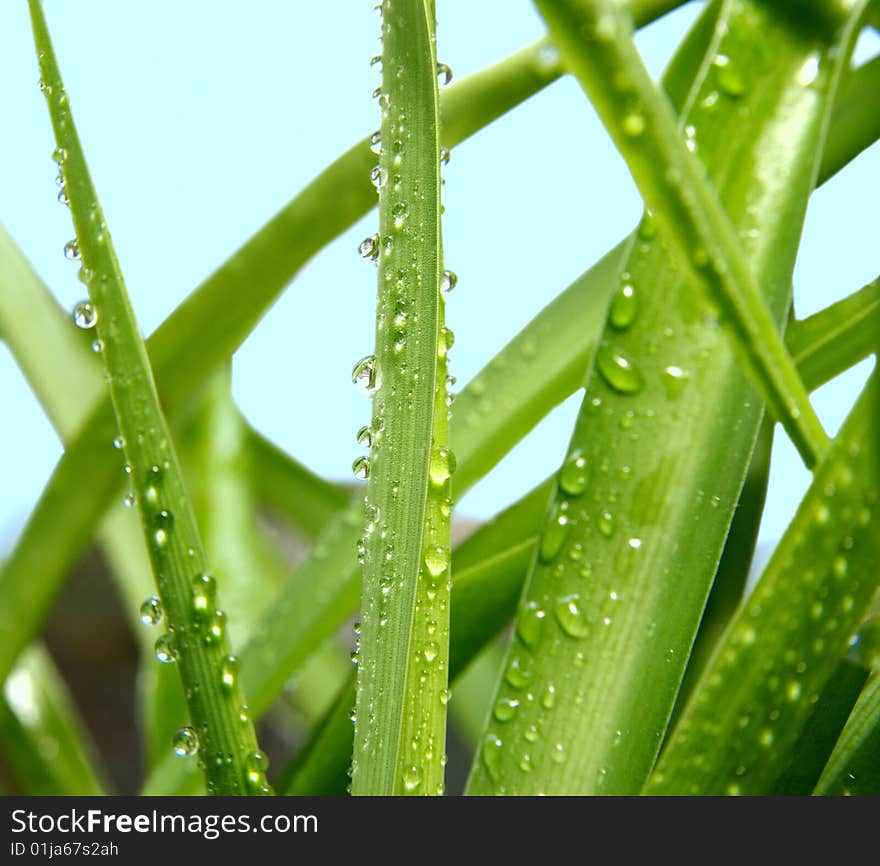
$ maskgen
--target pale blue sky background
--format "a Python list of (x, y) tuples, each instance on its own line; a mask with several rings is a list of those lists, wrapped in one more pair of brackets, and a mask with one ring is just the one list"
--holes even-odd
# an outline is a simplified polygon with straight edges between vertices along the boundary
[[(377, 51), (378, 21), (370, 0), (292, 0), (153, 0), (149, 4), (101, 0), (44, 0), (77, 122), (143, 332), (149, 334), (195, 286), (332, 159), (377, 125), (377, 109), (369, 95), (378, 82), (367, 61)], [(448, 264), (460, 278), (449, 299), (448, 318), (457, 338), (451, 361), (460, 387), (551, 298), (633, 227), (641, 207), (629, 175), (574, 81), (564, 79), (455, 150), (446, 172), (444, 243)], [(351, 365), (373, 347), (374, 269), (358, 258), (356, 244), (376, 227), (373, 213), (310, 263), (236, 355), (233, 390), (243, 410), (257, 427), (316, 471), (331, 478), (349, 478), (356, 429), (368, 420), (369, 406), (350, 384)], [(61, 251), (73, 234), (68, 212), (56, 202), (51, 132), (41, 96), (25, 1), (0, 3), (0, 92), (4, 125), (0, 143), (0, 219), (67, 309), (84, 295), (73, 266)], [(880, 184), (880, 150), (876, 145), (813, 198), (795, 278), (797, 313), (809, 314), (876, 277), (876, 197)], [(5, 458), (0, 501), (0, 556), (11, 546), (61, 452), (60, 444), (5, 349), (0, 346), (1, 446)], [(542, 35), (543, 28), (530, 0), (438, 0), (438, 54), (461, 78)], [(577, 395), (557, 410), (459, 505), (462, 514), (486, 518), (550, 473), (563, 456), (579, 400)], [(763, 539), (778, 538), (809, 481), (792, 448), (783, 440), (775, 455)], [(702, 4), (692, 3), (640, 34), (638, 43), (652, 72), (657, 75)], [(869, 371), (864, 363), (815, 396), (815, 405), (830, 432), (835, 432)], [(880, 42), (873, 34), (860, 42), (858, 58), (875, 55)]]

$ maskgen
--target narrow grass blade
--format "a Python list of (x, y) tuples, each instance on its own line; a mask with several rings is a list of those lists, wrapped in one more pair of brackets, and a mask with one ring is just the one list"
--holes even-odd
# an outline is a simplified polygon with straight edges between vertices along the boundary
[[(527, 687), (500, 682), (495, 700), (517, 706), (494, 717), (468, 786), (469, 793), (632, 794), (640, 790), (654, 762), (677, 693), (749, 463), (762, 410), (702, 285), (679, 269), (678, 257), (665, 250), (658, 224), (648, 218), (620, 279), (564, 467), (558, 477), (530, 578), (522, 598), (508, 657), (530, 673)], [(680, 125), (698, 127), (697, 145), (742, 240), (778, 323), (787, 315), (792, 268), (817, 160), (815, 144), (826, 124), (829, 96), (804, 85), (798, 74), (818, 50), (826, 61), (831, 49), (788, 29), (766, 3), (720, 3), (720, 16)], [(753, 177), (786, 177), (786, 184), (754, 186)], [(523, 737), (533, 726), (542, 732), (533, 744)], [(635, 120), (629, 127), (651, 138)]]
[(373, 238), (378, 256), (378, 294), (375, 354), (355, 367), (355, 376), (365, 381), (373, 401), (370, 458), (362, 458), (367, 487), (363, 585), (352, 786), (352, 794), (441, 794), (444, 787), (444, 756), (449, 628), (451, 476), (454, 465), (449, 451), (446, 394), (446, 347), (451, 341), (444, 320), (441, 280), (452, 278), (444, 275), (440, 225), (440, 144), (438, 74), (444, 75), (435, 55), (433, 3), (422, 0), (399, 0), (382, 5), (381, 153), (373, 174), (379, 194), (379, 234)]
[(840, 661), (821, 692), (808, 719), (804, 723), (800, 736), (792, 748), (789, 767), (776, 781), (771, 792), (772, 796), (807, 796), (811, 794), (821, 775), (868, 678), (868, 671), (847, 659)]
[(0, 702), (0, 750), (17, 783), (20, 793), (29, 796), (95, 796), (107, 793), (95, 769), (97, 751), (88, 737), (63, 683), (46, 651), (36, 644), (23, 655), (5, 684)]
[(815, 795), (826, 796), (844, 795), (877, 796), (880, 792), (880, 715), (880, 674), (875, 672), (871, 675), (850, 716), (814, 791)]
[(846, 650), (877, 589), (876, 563), (880, 554), (880, 540), (874, 519), (880, 456), (870, 445), (880, 434), (880, 376), (875, 372), (815, 474), (809, 490), (754, 590), (741, 606), (670, 739), (644, 791), (650, 794), (766, 794), (788, 766), (792, 749), (823, 688)]
[(787, 334), (787, 343), (805, 384), (812, 391), (880, 348), (880, 282), (875, 280), (857, 292), (806, 319), (793, 322)]
[(106, 368), (122, 446), (141, 514), (142, 525), (169, 631), (157, 643), (157, 656), (178, 663), (194, 728), (181, 728), (175, 747), (184, 754), (198, 753), (205, 766), (209, 792), (221, 794), (267, 793), (264, 770), (265, 757), (258, 751), (253, 725), (244, 713), (244, 701), (213, 591), (212, 579), (206, 581), (207, 563), (165, 419), (162, 414), (146, 351), (136, 324), (106, 224), (84, 158), (50, 40), (40, 0), (28, 0), (43, 84), (56, 139), (58, 158), (78, 238), (69, 245), (70, 255), (82, 258), (84, 279), (89, 286), (90, 300), (79, 305), (74, 319), (82, 328), (95, 328)]
[[(690, 151), (697, 149), (696, 124), (687, 125), (693, 133), (683, 140), (676, 117), (652, 81), (634, 45), (630, 18), (612, 0), (535, 0), (538, 7), (583, 89), (589, 96), (629, 168), (662, 234), (676, 249), (690, 276), (703, 286), (718, 307), (724, 323), (728, 324), (743, 358), (775, 416), (782, 423), (809, 468), (818, 460), (828, 441), (780, 335), (776, 321), (740, 247), (739, 240), (698, 157)], [(831, 71), (838, 66), (826, 60), (826, 68), (809, 83), (818, 91), (835, 86)], [(811, 59), (818, 64), (818, 44)]]

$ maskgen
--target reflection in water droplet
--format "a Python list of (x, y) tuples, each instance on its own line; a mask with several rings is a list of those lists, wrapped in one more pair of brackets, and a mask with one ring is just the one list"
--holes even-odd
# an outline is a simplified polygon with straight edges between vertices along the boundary
[(73, 239), (65, 244), (63, 250), (65, 258), (70, 261), (78, 261), (81, 257), (80, 248), (77, 240)]
[(574, 594), (563, 597), (559, 600), (554, 608), (554, 612), (558, 622), (563, 631), (572, 638), (585, 638), (590, 633), (590, 626), (584, 608), (584, 604), (578, 594)]
[(597, 369), (604, 380), (611, 388), (622, 394), (635, 394), (642, 390), (645, 383), (641, 372), (634, 361), (605, 342), (600, 348), (597, 354), (596, 363)]
[(87, 330), (93, 328), (97, 324), (98, 316), (97, 310), (90, 301), (85, 300), (76, 304), (73, 310), (73, 321), (78, 328)]
[(453, 77), (453, 73), (450, 67), (444, 63), (437, 63), (437, 68), (436, 66), (438, 80), (440, 85), (448, 85), (451, 81)]
[(365, 456), (359, 456), (352, 462), (352, 470), (354, 477), (360, 480), (365, 480), (369, 478), (370, 472), (370, 460)]
[(357, 385), (363, 393), (371, 393), (378, 389), (379, 385), (378, 369), (375, 355), (368, 355), (358, 361), (354, 366), (352, 372), (352, 380), (353, 384)]
[(576, 497), (583, 494), (589, 482), (589, 468), (586, 458), (580, 450), (576, 450), (566, 460), (560, 472), (559, 479), (559, 486), (562, 491), (569, 496)]
[(193, 728), (187, 726), (181, 728), (173, 735), (172, 742), (173, 752), (179, 757), (191, 757), (197, 753), (199, 746), (199, 742), (197, 734)]
[(139, 617), (142, 624), (149, 626), (155, 626), (161, 621), (164, 615), (163, 607), (159, 598), (155, 596), (151, 596), (143, 602), (139, 610)]

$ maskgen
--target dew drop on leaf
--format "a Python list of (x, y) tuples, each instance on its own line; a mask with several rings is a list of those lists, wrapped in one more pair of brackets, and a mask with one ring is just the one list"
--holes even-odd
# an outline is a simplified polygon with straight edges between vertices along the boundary
[(159, 662), (163, 664), (171, 664), (177, 661), (178, 655), (175, 639), (173, 633), (167, 632), (159, 637), (156, 641), (154, 647), (156, 657)]
[(151, 596), (144, 601), (139, 610), (139, 617), (142, 624), (149, 626), (156, 626), (162, 619), (164, 615), (163, 607), (160, 599), (155, 596)]
[(63, 250), (65, 258), (70, 261), (78, 261), (81, 257), (80, 248), (77, 240), (73, 239), (65, 244)]
[(192, 757), (198, 751), (199, 745), (198, 736), (193, 728), (186, 726), (177, 730), (173, 736), (172, 743), (174, 754), (180, 757)]
[(98, 319), (97, 311), (93, 304), (87, 299), (76, 304), (73, 310), (73, 321), (78, 328), (85, 330), (95, 327)]
[(589, 480), (589, 467), (586, 458), (580, 450), (575, 450), (566, 460), (560, 472), (559, 479), (559, 486), (563, 493), (569, 496), (576, 497), (582, 495), (586, 490)]
[(645, 385), (642, 373), (632, 360), (624, 354), (607, 344), (603, 344), (597, 353), (596, 366), (604, 381), (614, 390), (622, 394), (634, 394), (640, 392)]

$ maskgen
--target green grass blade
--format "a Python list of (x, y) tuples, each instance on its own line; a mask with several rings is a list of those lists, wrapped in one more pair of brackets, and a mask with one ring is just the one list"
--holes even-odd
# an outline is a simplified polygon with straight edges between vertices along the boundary
[(880, 420), (879, 377), (875, 372), (814, 476), (813, 482), (754, 590), (741, 606), (670, 739), (644, 791), (650, 794), (765, 794), (787, 768), (792, 749), (820, 693), (842, 657), (877, 588), (876, 566), (880, 541), (871, 515), (877, 500), (876, 483), (880, 469), (880, 454), (867, 444), (877, 441)]
[(442, 794), (446, 721), (445, 694), (447, 688), (451, 488), (452, 458), (449, 451), (446, 394), (446, 338), (441, 291), (443, 264), (440, 225), (440, 147), (438, 65), (435, 53), (433, 4), (424, 0), (395, 0), (382, 6), (381, 152), (374, 173), (379, 193), (378, 276), (376, 354), (356, 368), (373, 398), (372, 449), (364, 465), (368, 472), (364, 558), (352, 794)]
[(97, 752), (87, 735), (63, 683), (46, 651), (40, 646), (34, 646), (23, 655), (5, 684), (0, 703), (0, 752), (16, 780), (20, 793), (29, 796), (95, 796), (107, 793), (94, 768)]
[(177, 661), (194, 728), (185, 730), (188, 740), (177, 745), (192, 753), (197, 750), (204, 764), (209, 791), (220, 794), (262, 793), (267, 788), (252, 722), (243, 714), (244, 700), (230, 660), (229, 644), (216, 616), (219, 611), (200, 576), (208, 574), (207, 563), (165, 419), (162, 414), (146, 351), (136, 324), (108, 230), (83, 155), (39, 0), (29, 2), (42, 79), (56, 140), (58, 157), (77, 235), (76, 256), (81, 257), (91, 302), (80, 306), (80, 325), (89, 328), (96, 327), (110, 381), (110, 390), (153, 569), (168, 624), (165, 655)]
[(253, 472), (254, 492), (261, 503), (268, 506), (274, 514), (288, 522), (293, 529), (302, 533), (310, 540), (314, 540), (349, 503), (351, 496), (350, 491), (319, 478), (247, 424), (244, 431), (244, 443)]
[(827, 382), (880, 348), (880, 282), (875, 280), (857, 292), (805, 319), (793, 322), (789, 329), (786, 340), (799, 371), (807, 387), (812, 390)]
[(824, 149), (819, 182), (827, 180), (851, 162), (853, 158), (875, 142), (880, 136), (880, 57), (876, 57), (850, 73), (842, 83), (834, 113), (828, 140)]
[(867, 670), (845, 658), (840, 661), (820, 694), (811, 714), (804, 724), (800, 736), (792, 749), (789, 767), (778, 779), (772, 789), (772, 796), (806, 796), (812, 792), (826, 764), (868, 677)]
[[(684, 275), (650, 220), (624, 268), (569, 451), (545, 523), (541, 544), (519, 609), (517, 634), (509, 649), (531, 672), (528, 688), (500, 682), (495, 699), (516, 706), (495, 716), (471, 776), (468, 792), (633, 794), (640, 790), (655, 759), (713, 579), (758, 430), (762, 410), (703, 287)], [(815, 143), (825, 126), (828, 99), (800, 82), (798, 73), (821, 46), (786, 27), (766, 4), (738, 2), (721, 6), (723, 14), (690, 95), (682, 126), (697, 125), (699, 150), (736, 226), (779, 323), (787, 313), (792, 267), (817, 159)], [(753, 177), (785, 176), (785, 185), (761, 186), (761, 206), (755, 211)], [(543, 733), (533, 744), (522, 738), (534, 725)], [(725, 75), (713, 59), (720, 54), (728, 59)], [(786, 106), (784, 119), (774, 109)]]
[(880, 792), (880, 714), (880, 674), (875, 672), (870, 677), (858, 699), (814, 791), (816, 795), (827, 796), (844, 795), (877, 796)]
[[(687, 144), (680, 133), (677, 118), (652, 81), (632, 40), (632, 22), (617, 3), (606, 0), (535, 0), (566, 61), (591, 100), (624, 158), (663, 236), (675, 246), (691, 277), (704, 286), (730, 328), (743, 358), (773, 412), (789, 434), (807, 466), (811, 468), (827, 445), (827, 439), (780, 335), (777, 324), (743, 253), (735, 230), (725, 212), (699, 158), (689, 151), (696, 148), (696, 126)], [(816, 74), (816, 89), (833, 87), (830, 69), (838, 66), (826, 62), (828, 69)]]

